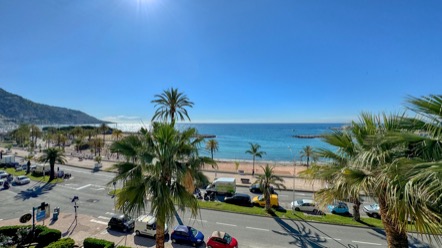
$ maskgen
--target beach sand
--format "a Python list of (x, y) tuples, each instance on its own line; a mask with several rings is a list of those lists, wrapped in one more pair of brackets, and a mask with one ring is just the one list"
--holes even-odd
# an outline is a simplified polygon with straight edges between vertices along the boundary
[[(247, 186), (251, 184), (241, 183), (241, 179), (249, 179), (252, 184), (255, 181), (257, 176), (263, 173), (262, 167), (268, 164), (274, 167), (274, 171), (276, 175), (283, 177), (285, 185), (287, 189), (293, 189), (293, 184), (297, 190), (316, 191), (323, 187), (324, 183), (317, 181), (311, 182), (299, 177), (299, 173), (307, 168), (306, 166), (299, 163), (295, 166), (291, 163), (283, 162), (264, 161), (258, 160), (255, 161), (255, 179), (252, 175), (253, 164), (252, 161), (236, 161), (240, 164), (237, 169), (234, 161), (218, 160), (214, 158), (217, 163), (217, 169), (213, 169), (211, 165), (206, 165), (203, 169), (204, 174), (212, 181), (216, 178), (223, 177), (236, 177), (238, 185)], [(74, 145), (65, 147), (65, 154), (68, 165), (85, 168), (93, 169), (96, 162), (92, 159), (96, 156), (89, 151), (84, 151), (81, 153), (76, 153)], [(111, 143), (116, 140), (110, 135), (106, 135), (106, 144), (101, 153), (102, 159), (102, 166), (101, 170), (113, 171), (112, 167), (116, 163), (124, 161), (122, 155), (119, 160), (116, 159), (116, 154), (111, 155), (107, 150)], [(29, 152), (21, 148), (13, 147), (9, 154), (16, 154), (17, 157), (16, 162), (22, 163), (26, 162), (20, 158), (22, 158), (29, 155)], [(43, 154), (37, 151), (33, 157), (38, 157)], [(39, 141), (42, 147), (46, 145), (43, 141)], [(0, 146), (0, 150), (6, 151), (6, 148)], [(296, 174), (296, 180), (293, 180), (293, 175)], [(79, 157), (85, 158), (80, 161)], [(124, 135), (128, 135), (126, 132)]]

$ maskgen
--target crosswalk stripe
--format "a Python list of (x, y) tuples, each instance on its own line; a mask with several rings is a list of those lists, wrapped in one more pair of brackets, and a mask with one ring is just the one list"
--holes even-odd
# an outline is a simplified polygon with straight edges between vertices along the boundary
[(114, 213), (112, 212), (107, 212), (104, 214), (109, 215), (114, 215)]
[(108, 225), (108, 223), (106, 222), (101, 221), (93, 219), (91, 219), (90, 222), (92, 222), (104, 225)]
[(103, 216), (98, 216), (98, 218), (108, 220), (112, 219), (111, 218)]

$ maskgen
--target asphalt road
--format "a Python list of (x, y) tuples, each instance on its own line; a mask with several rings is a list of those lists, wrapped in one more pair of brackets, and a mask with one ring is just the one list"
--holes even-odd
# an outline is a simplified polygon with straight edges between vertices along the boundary
[[(244, 215), (206, 210), (201, 210), (199, 216), (193, 217), (186, 213), (180, 213), (174, 225), (180, 221), (185, 224), (191, 225), (204, 233), (207, 238), (215, 230), (225, 231), (237, 238), (241, 247), (359, 247), (386, 247), (385, 235), (382, 230), (331, 225), (310, 222), (296, 221), (274, 218)], [(64, 166), (60, 166), (61, 170), (72, 173), (73, 177), (65, 182), (54, 185), (46, 185), (36, 182), (21, 186), (13, 186), (8, 190), (0, 191), (0, 219), (17, 218), (23, 214), (30, 212), (33, 206), (39, 206), (43, 201), (51, 204), (51, 208), (58, 206), (63, 211), (73, 213), (74, 209), (71, 200), (74, 196), (79, 196), (78, 212), (92, 217), (89, 221), (102, 224), (104, 228), (111, 216), (115, 213), (114, 207), (114, 199), (106, 193), (114, 187), (106, 185), (115, 174), (106, 172), (93, 172), (89, 170)], [(413, 247), (430, 247), (416, 239), (410, 236), (410, 241)], [(245, 188), (237, 188), (241, 190), (249, 190)]]

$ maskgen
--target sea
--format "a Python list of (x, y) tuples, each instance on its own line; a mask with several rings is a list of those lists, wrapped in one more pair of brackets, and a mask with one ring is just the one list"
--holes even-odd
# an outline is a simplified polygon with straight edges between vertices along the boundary
[[(262, 146), (260, 150), (266, 152), (261, 158), (257, 158), (257, 161), (276, 162), (288, 162), (301, 161), (300, 154), (305, 145), (314, 148), (327, 148), (333, 150), (334, 148), (326, 143), (320, 138), (296, 138), (295, 135), (307, 135), (316, 136), (332, 132), (337, 129), (341, 129), (348, 124), (342, 123), (320, 123), (268, 124), (211, 124), (179, 123), (175, 125), (179, 129), (184, 129), (189, 127), (196, 128), (199, 134), (208, 135), (215, 135), (215, 140), (218, 141), (218, 150), (214, 154), (214, 159), (229, 161), (239, 161), (252, 160), (252, 156), (245, 152), (250, 149), (250, 143), (256, 143)], [(144, 123), (117, 123), (108, 125), (112, 128), (117, 128), (126, 132), (136, 132), (142, 127), (149, 127)], [(204, 145), (200, 149), (200, 155), (206, 156), (210, 156)]]

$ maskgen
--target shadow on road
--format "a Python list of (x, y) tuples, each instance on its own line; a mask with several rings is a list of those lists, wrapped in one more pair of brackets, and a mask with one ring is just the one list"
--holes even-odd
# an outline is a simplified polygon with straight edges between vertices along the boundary
[(46, 183), (42, 185), (42, 183), (38, 183), (34, 186), (29, 188), (18, 193), (17, 194), (15, 197), (15, 199), (22, 199), (23, 201), (31, 198), (35, 198), (39, 196), (47, 193), (51, 190), (56, 186), (56, 184), (48, 183)]
[(75, 218), (69, 227), (66, 231), (62, 233), (62, 237), (64, 237), (72, 235), (72, 234), (74, 231), (77, 225), (77, 218), (76, 220)]
[[(151, 247), (155, 246), (156, 242), (156, 241), (153, 237), (145, 236), (139, 235), (141, 236), (134, 236), (134, 244), (138, 246), (144, 246), (142, 247), (148, 246), (146, 247)], [(169, 240), (169, 236), (171, 235), (165, 235), (165, 242), (168, 242)]]

